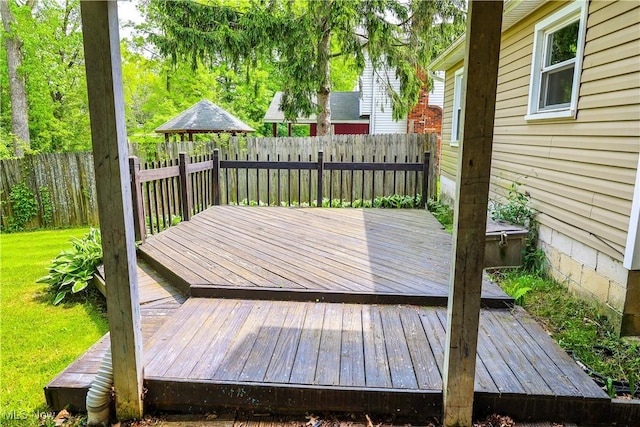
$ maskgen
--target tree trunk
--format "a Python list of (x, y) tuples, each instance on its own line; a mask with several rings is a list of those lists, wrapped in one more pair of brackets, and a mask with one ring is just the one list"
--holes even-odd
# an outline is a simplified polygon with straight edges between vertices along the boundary
[(22, 54), (21, 50), (22, 42), (12, 30), (12, 26), (15, 25), (15, 19), (10, 10), (8, 1), (0, 0), (0, 13), (4, 29), (7, 35), (5, 40), (6, 46), (10, 93), (12, 113), (12, 134), (14, 153), (15, 157), (22, 157), (24, 154), (24, 149), (30, 148), (30, 140), (28, 122), (28, 113), (25, 77), (19, 74), (19, 69), (22, 64)]
[(331, 39), (330, 30), (327, 28), (323, 28), (323, 36), (320, 41), (318, 47), (318, 66), (322, 80), (319, 86), (317, 96), (317, 100), (320, 110), (317, 115), (317, 136), (329, 135), (332, 133), (331, 122), (330, 95), (331, 88), (330, 81), (330, 64), (331, 48), (330, 43)]

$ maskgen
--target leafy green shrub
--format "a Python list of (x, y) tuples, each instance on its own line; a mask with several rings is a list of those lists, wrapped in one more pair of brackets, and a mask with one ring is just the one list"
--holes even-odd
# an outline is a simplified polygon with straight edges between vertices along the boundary
[[(413, 196), (396, 195), (389, 196), (380, 196), (373, 199), (355, 199), (351, 201), (336, 199), (332, 199), (324, 198), (322, 202), (322, 207), (341, 208), (396, 208), (401, 209), (416, 208), (420, 207), (421, 199), (421, 195)], [(270, 206), (262, 200), (259, 202), (245, 198), (238, 204), (245, 206)], [(317, 207), (317, 201), (312, 199), (311, 204), (304, 202), (300, 203), (296, 201), (292, 201), (290, 206), (301, 207)], [(288, 201), (281, 201), (280, 206), (285, 207), (289, 206)], [(236, 203), (230, 202), (229, 205), (236, 205)], [(276, 204), (271, 205), (276, 207)]]
[(34, 195), (26, 183), (22, 182), (11, 187), (11, 190), (9, 198), (12, 211), (12, 215), (7, 219), (8, 231), (19, 231), (24, 230), (26, 224), (34, 218), (38, 211), (38, 205)]
[(453, 225), (453, 212), (451, 208), (447, 205), (441, 203), (433, 199), (427, 199), (427, 208), (441, 224), (442, 224), (446, 231), (451, 232)]
[(524, 273), (515, 273), (511, 274), (506, 274), (500, 282), (500, 284), (507, 294), (514, 298), (515, 304), (523, 306), (525, 301), (525, 296), (537, 288), (540, 288), (543, 284), (542, 280), (536, 275)]
[(514, 182), (509, 189), (507, 197), (504, 203), (494, 200), (490, 200), (490, 215), (493, 220), (501, 220), (516, 225), (522, 226), (528, 229), (528, 233), (525, 243), (525, 247), (523, 251), (523, 268), (527, 271), (540, 276), (544, 274), (546, 259), (544, 252), (537, 248), (538, 234), (538, 224), (535, 218), (536, 212), (530, 205), (530, 194), (519, 191), (520, 183)]
[(98, 266), (102, 261), (102, 249), (100, 231), (92, 228), (89, 233), (81, 238), (75, 238), (71, 240), (72, 248), (62, 252), (53, 260), (49, 268), (49, 274), (39, 279), (37, 283), (47, 283), (55, 297), (52, 304), (58, 305), (65, 297), (70, 292), (74, 294), (86, 289)]

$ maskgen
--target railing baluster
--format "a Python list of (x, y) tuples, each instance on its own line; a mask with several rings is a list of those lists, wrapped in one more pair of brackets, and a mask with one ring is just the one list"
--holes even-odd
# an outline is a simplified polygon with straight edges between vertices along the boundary
[[(371, 170), (372, 177), (372, 181), (371, 194), (372, 204), (375, 197), (375, 177), (376, 171), (374, 170), (372, 172)], [(372, 158), (372, 162), (375, 163), (375, 155), (373, 155)]]
[[(267, 169), (266, 172), (267, 172), (266, 177), (267, 175), (267, 206), (271, 206), (270, 192), (271, 190), (271, 182), (270, 178), (271, 174), (271, 169)], [(267, 154), (267, 162), (271, 161), (270, 160), (270, 156), (271, 155)]]
[[(154, 234), (154, 230), (152, 216), (152, 211), (151, 204), (152, 202), (150, 190), (150, 183), (148, 182), (144, 184), (144, 188), (146, 195), (146, 199), (147, 203), (145, 203), (145, 217), (148, 212), (149, 228), (149, 230), (150, 234)], [(148, 164), (145, 164), (145, 169), (148, 169)]]
[[(260, 189), (259, 180), (260, 168), (256, 168), (256, 185), (257, 205), (260, 206)], [(256, 154), (256, 161), (259, 161), (259, 154)]]
[(132, 199), (134, 219), (135, 239), (144, 242), (146, 235), (146, 230), (144, 216), (144, 212), (142, 192), (142, 185), (140, 179), (140, 165), (138, 157), (129, 157), (130, 172), (132, 191)]
[[(246, 174), (246, 183), (245, 181), (246, 187), (247, 204), (249, 207), (250, 203), (249, 184), (249, 169), (247, 168), (245, 168)], [(246, 154), (246, 160), (249, 161), (249, 154)]]
[[(298, 195), (297, 200), (299, 207), (302, 203), (301, 182), (301, 169), (298, 169)], [(298, 154), (298, 162), (302, 161), (301, 160), (301, 156), (302, 155)]]
[(430, 160), (430, 152), (424, 152), (423, 173), (422, 192), (422, 196), (421, 200), (420, 207), (424, 209), (425, 208), (429, 190), (429, 182)]
[[(287, 169), (288, 187), (288, 205), (290, 208), (291, 204), (291, 169)], [(291, 157), (290, 153), (289, 155), (288, 153), (288, 161), (290, 161)]]
[(179, 163), (180, 179), (179, 177), (180, 185), (181, 197), (182, 219), (184, 221), (189, 221), (191, 216), (191, 191), (189, 183), (189, 176), (187, 172), (187, 167), (189, 162), (189, 158), (186, 153), (179, 153)]
[(317, 183), (317, 207), (322, 207), (323, 197), (323, 183), (324, 161), (324, 155), (323, 151), (318, 151), (318, 163), (317, 176), (318, 174)]
[[(362, 177), (361, 181), (362, 181), (361, 191), (361, 195), (363, 206), (364, 208), (365, 194), (365, 171), (366, 170), (362, 169)], [(362, 161), (364, 164), (365, 159), (364, 155), (362, 155)]]
[[(329, 172), (329, 207), (332, 207), (333, 193), (333, 172), (331, 169)], [(333, 154), (331, 154), (330, 157), (330, 162), (333, 162)]]
[[(278, 166), (277, 173), (277, 205), (280, 206), (281, 204), (281, 170)], [(280, 162), (280, 155), (278, 152), (277, 157), (277, 161)]]
[(220, 170), (220, 166), (219, 149), (214, 149), (213, 158), (212, 181), (212, 201), (213, 205), (220, 205), (220, 182), (219, 178)]
[[(239, 173), (239, 168), (236, 168), (236, 202), (239, 206), (240, 205), (239, 186), (240, 188)], [(236, 162), (238, 159), (238, 154), (236, 154)]]

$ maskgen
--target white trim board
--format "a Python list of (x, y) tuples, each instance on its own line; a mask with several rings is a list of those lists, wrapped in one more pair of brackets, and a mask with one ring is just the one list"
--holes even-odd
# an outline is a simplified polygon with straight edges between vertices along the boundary
[(624, 260), (623, 263), (624, 267), (630, 270), (640, 270), (640, 156), (639, 154), (638, 163), (638, 167), (636, 171), (636, 178), (629, 224)]

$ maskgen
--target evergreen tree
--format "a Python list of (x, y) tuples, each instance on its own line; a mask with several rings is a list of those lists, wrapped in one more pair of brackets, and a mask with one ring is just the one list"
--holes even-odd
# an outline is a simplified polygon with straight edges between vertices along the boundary
[(150, 38), (174, 62), (188, 61), (195, 68), (201, 63), (211, 66), (221, 63), (249, 67), (260, 61), (270, 61), (282, 84), (283, 95), (281, 107), (287, 119), (318, 114), (318, 135), (328, 134), (331, 129), (330, 95), (331, 89), (331, 62), (338, 57), (348, 57), (359, 75), (365, 65), (365, 51), (372, 62), (374, 69), (391, 68), (401, 83), (399, 92), (394, 91), (389, 82), (386, 86), (393, 106), (394, 118), (404, 117), (417, 101), (420, 88), (426, 84), (420, 71), (436, 54), (451, 43), (464, 29), (464, 0), (438, 0), (434, 1), (412, 0), (304, 0), (236, 1), (212, 0), (201, 2), (186, 0), (150, 0), (147, 17), (161, 30)]

